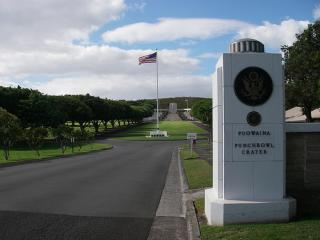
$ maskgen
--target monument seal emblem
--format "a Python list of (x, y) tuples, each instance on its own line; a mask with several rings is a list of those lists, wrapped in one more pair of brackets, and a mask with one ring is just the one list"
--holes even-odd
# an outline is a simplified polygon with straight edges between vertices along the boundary
[(249, 112), (247, 116), (247, 123), (251, 126), (258, 126), (261, 122), (261, 116), (258, 112), (254, 111), (250, 112)]
[(236, 95), (240, 101), (247, 105), (252, 106), (256, 106), (264, 104), (268, 100), (272, 93), (273, 89), (273, 85), (272, 80), (268, 73), (262, 69), (257, 67), (249, 67), (242, 70), (237, 76), (235, 80), (234, 86), (234, 90)]

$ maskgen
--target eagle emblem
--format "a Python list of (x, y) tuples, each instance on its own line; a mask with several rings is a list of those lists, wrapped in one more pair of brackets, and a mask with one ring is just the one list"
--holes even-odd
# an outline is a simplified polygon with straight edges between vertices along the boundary
[(249, 73), (247, 77), (246, 75), (243, 80), (244, 87), (242, 90), (242, 92), (244, 96), (253, 100), (257, 100), (263, 97), (265, 93), (266, 89), (264, 88), (263, 79), (256, 71), (253, 71)]
[(236, 94), (240, 101), (248, 105), (254, 106), (263, 104), (268, 100), (272, 93), (273, 89), (273, 84), (271, 78), (267, 72), (260, 68), (256, 67), (250, 67), (241, 71), (237, 76), (235, 81), (234, 88)]

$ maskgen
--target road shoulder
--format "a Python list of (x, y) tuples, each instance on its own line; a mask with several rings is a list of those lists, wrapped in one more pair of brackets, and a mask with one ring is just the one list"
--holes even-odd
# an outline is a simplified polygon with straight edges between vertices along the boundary
[(171, 240), (183, 240), (187, 239), (191, 240), (200, 239), (200, 233), (197, 220), (193, 203), (188, 197), (188, 186), (181, 163), (178, 148), (176, 148), (173, 153), (166, 180), (165, 186), (163, 190), (159, 205), (149, 235), (148, 240), (159, 240), (164, 239)]

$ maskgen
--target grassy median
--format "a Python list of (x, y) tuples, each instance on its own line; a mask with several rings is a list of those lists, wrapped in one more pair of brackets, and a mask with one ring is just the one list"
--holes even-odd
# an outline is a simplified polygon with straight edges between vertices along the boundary
[[(159, 140), (182, 140), (186, 139), (187, 133), (191, 132), (199, 134), (206, 134), (206, 131), (198, 127), (191, 122), (185, 121), (161, 121), (159, 125), (160, 130), (168, 132), (168, 137), (148, 138), (150, 131), (154, 131), (156, 128), (156, 124), (152, 123), (142, 125), (114, 134), (113, 139), (129, 140), (141, 140), (145, 141), (152, 140), (150, 141)], [(199, 138), (207, 138), (203, 135), (199, 135)]]
[(57, 145), (53, 145), (45, 146), (39, 151), (40, 155), (39, 158), (35, 151), (25, 147), (23, 148), (13, 148), (10, 152), (10, 156), (8, 161), (7, 162), (1, 154), (0, 161), (0, 165), (5, 165), (5, 164), (31, 160), (44, 159), (54, 157), (58, 157), (72, 155), (81, 154), (99, 150), (101, 150), (109, 149), (113, 146), (109, 144), (93, 143), (89, 143), (82, 146), (81, 150), (77, 147), (74, 148), (74, 152), (72, 152), (71, 147), (70, 149), (69, 146), (63, 154), (61, 150)]
[(210, 187), (212, 186), (212, 166), (209, 165), (207, 161), (200, 159), (197, 153), (193, 151), (191, 156), (191, 153), (189, 145), (182, 145), (181, 148), (180, 152), (180, 156), (183, 162), (184, 169), (187, 177), (188, 183), (190, 189), (196, 189)]
[(313, 240), (320, 239), (320, 218), (305, 218), (294, 221), (287, 223), (259, 224), (235, 224), (229, 225), (222, 227), (217, 227), (209, 226), (201, 220), (205, 218), (204, 215), (204, 199), (199, 199), (195, 201), (195, 205), (197, 210), (198, 219), (200, 219), (200, 224), (201, 239), (204, 240), (250, 240), (301, 240), (299, 239)]

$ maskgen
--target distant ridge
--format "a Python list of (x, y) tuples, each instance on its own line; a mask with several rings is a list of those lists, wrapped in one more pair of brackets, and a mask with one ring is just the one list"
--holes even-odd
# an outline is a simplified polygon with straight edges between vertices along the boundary
[[(197, 102), (205, 99), (209, 99), (210, 98), (196, 97), (172, 97), (170, 98), (160, 98), (159, 101), (159, 108), (162, 109), (167, 109), (170, 102), (171, 103), (177, 103), (177, 105), (178, 109), (185, 108), (187, 107), (187, 103), (186, 100), (188, 100), (188, 106), (190, 109), (193, 105), (193, 104)], [(156, 100), (154, 99), (144, 99), (139, 101), (150, 101), (152, 102)]]

